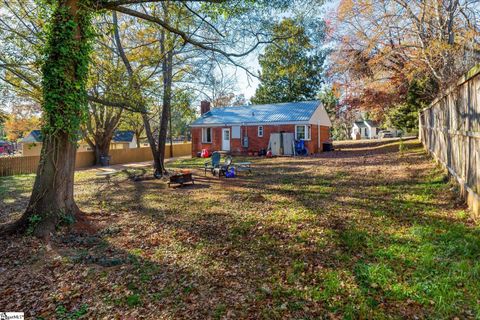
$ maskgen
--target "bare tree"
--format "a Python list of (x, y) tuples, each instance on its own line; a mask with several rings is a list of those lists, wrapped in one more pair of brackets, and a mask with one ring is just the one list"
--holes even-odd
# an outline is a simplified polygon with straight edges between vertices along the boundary
[(428, 99), (433, 99), (439, 90), (443, 90), (475, 64), (480, 58), (479, 34), (480, 24), (478, 17), (478, 1), (466, 0), (450, 0), (446, 1), (432, 0), (380, 0), (362, 1), (350, 0), (341, 3), (336, 15), (336, 21), (332, 25), (332, 39), (337, 49), (332, 56), (331, 71), (336, 82), (348, 88), (348, 98), (350, 104), (358, 104), (371, 109), (376, 109), (380, 111), (404, 99), (411, 82), (418, 78), (429, 78), (432, 84), (428, 88)]

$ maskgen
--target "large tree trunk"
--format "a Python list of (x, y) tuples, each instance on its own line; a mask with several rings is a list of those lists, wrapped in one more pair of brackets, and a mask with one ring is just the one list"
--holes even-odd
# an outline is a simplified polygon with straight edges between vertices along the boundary
[(163, 101), (162, 112), (160, 121), (160, 125), (158, 147), (158, 152), (160, 159), (159, 165), (155, 167), (155, 175), (160, 176), (166, 173), (165, 162), (164, 164), (165, 156), (167, 134), (170, 116), (172, 95), (173, 59), (173, 54), (172, 50), (166, 50), (164, 43), (171, 39), (165, 39), (165, 30), (162, 33), (162, 38), (160, 43), (163, 56), (162, 66), (163, 82)]
[(139, 130), (137, 131), (135, 131), (136, 140), (136, 144), (137, 148), (141, 148), (141, 143), (140, 138), (143, 131), (142, 129), (141, 131)]
[[(108, 156), (110, 148), (112, 136), (107, 136), (100, 133), (93, 133), (93, 140), (88, 136), (86, 134), (85, 139), (90, 147), (94, 152), (95, 158), (95, 165), (100, 165), (101, 163), (101, 157), (104, 156)], [(89, 129), (86, 132), (92, 134)]]
[(95, 104), (91, 104), (90, 114), (87, 118), (86, 125), (86, 129), (84, 132), (86, 140), (95, 153), (95, 164), (99, 165), (101, 162), (100, 160), (102, 156), (108, 156), (112, 139), (120, 121), (123, 109), (114, 109), (102, 106), (96, 106)]
[(20, 221), (20, 227), (27, 227), (28, 224), (36, 236), (44, 238), (55, 231), (57, 225), (61, 218), (68, 215), (73, 216), (77, 216), (79, 210), (74, 200), (74, 176), (76, 149), (76, 144), (71, 142), (68, 134), (58, 134), (58, 135), (45, 137), (42, 149), (42, 154), (29, 204), (25, 213)]
[(170, 148), (170, 156), (173, 157), (173, 138), (172, 121), (172, 114), (171, 107), (170, 105), (169, 120), (169, 130)]
[(111, 143), (112, 135), (107, 135), (109, 136), (102, 136), (97, 138), (99, 139), (95, 139), (95, 151), (96, 163), (97, 165), (101, 164), (101, 158), (104, 157), (109, 156), (110, 147)]
[(158, 147), (158, 153), (160, 160), (158, 167), (156, 167), (156, 175), (162, 175), (166, 173), (166, 169), (164, 164), (166, 147), (167, 132), (168, 128), (170, 114), (171, 104), (171, 87), (164, 92), (162, 112), (161, 116), (160, 125)]
[(142, 119), (144, 124), (146, 136), (152, 153), (154, 163), (155, 173), (154, 171), (154, 175), (157, 179), (159, 177), (156, 168), (160, 167), (161, 160), (157, 151), (157, 143), (153, 135), (153, 132), (150, 125), (150, 120), (147, 115), (146, 112), (146, 107), (142, 105), (142, 110), (145, 111), (142, 115)]
[(54, 232), (57, 225), (61, 218), (67, 215), (76, 215), (79, 211), (74, 199), (74, 175), (76, 151), (75, 137), (79, 129), (79, 125), (86, 109), (86, 93), (85, 88), (88, 66), (88, 40), (82, 28), (89, 28), (90, 19), (78, 10), (81, 0), (65, 0), (59, 2), (52, 16), (52, 27), (48, 34), (47, 51), (47, 58), (43, 67), (43, 87), (44, 137), (41, 158), (28, 207), (21, 219), (5, 231), (23, 231), (28, 230), (38, 237), (45, 237)]
[[(127, 70), (129, 77), (132, 82), (134, 90), (138, 92), (141, 97), (141, 87), (134, 75), (133, 69), (125, 52), (122, 45), (118, 28), (118, 19), (115, 10), (112, 14), (114, 29), (114, 37), (118, 52)], [(157, 144), (153, 135), (153, 132), (150, 125), (150, 119), (148, 118), (146, 105), (142, 102), (139, 106), (141, 112), (147, 138), (151, 149), (154, 162), (154, 166), (155, 170), (154, 176), (158, 178), (157, 169), (161, 167), (161, 160), (159, 155), (157, 151)]]

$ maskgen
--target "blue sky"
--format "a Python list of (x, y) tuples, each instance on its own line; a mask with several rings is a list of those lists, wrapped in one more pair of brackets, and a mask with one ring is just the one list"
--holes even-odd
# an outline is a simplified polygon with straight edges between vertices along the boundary
[[(237, 78), (237, 89), (238, 89), (237, 93), (243, 93), (248, 100), (255, 94), (256, 89), (259, 84), (258, 78), (247, 75), (246, 71), (242, 69), (230, 67), (231, 71), (228, 71), (235, 74)], [(256, 74), (260, 69), (258, 62), (258, 54), (252, 54), (247, 57), (245, 65), (252, 73)]]
[[(259, 80), (257, 78), (247, 75), (245, 71), (239, 68), (227, 67), (226, 69), (228, 73), (236, 75), (237, 79), (237, 89), (236, 94), (239, 94), (243, 93), (248, 100), (255, 94), (256, 89), (259, 84)], [(261, 52), (256, 51), (248, 56), (245, 60), (244, 66), (248, 68), (252, 73), (257, 74), (260, 69), (258, 62), (258, 56)], [(328, 1), (324, 4), (321, 9), (321, 15), (328, 14), (336, 10), (339, 4), (340, 0), (334, 0)]]

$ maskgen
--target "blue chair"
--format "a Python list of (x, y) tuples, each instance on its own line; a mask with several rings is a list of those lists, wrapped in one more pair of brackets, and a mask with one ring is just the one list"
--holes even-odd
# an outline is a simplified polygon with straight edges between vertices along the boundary
[(218, 175), (219, 179), (222, 175), (225, 176), (226, 176), (226, 174), (231, 168), (232, 161), (232, 157), (231, 156), (227, 156), (224, 161), (224, 163), (213, 169), (213, 176)]
[(205, 176), (207, 172), (207, 170), (209, 170), (214, 174), (215, 169), (221, 168), (220, 167), (221, 154), (218, 152), (213, 152), (210, 160), (205, 162)]

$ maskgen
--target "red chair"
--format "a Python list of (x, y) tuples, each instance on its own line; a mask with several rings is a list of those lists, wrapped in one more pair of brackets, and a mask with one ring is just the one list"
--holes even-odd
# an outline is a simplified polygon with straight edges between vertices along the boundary
[(201, 157), (203, 158), (207, 158), (210, 157), (210, 153), (208, 149), (202, 149), (201, 153)]

